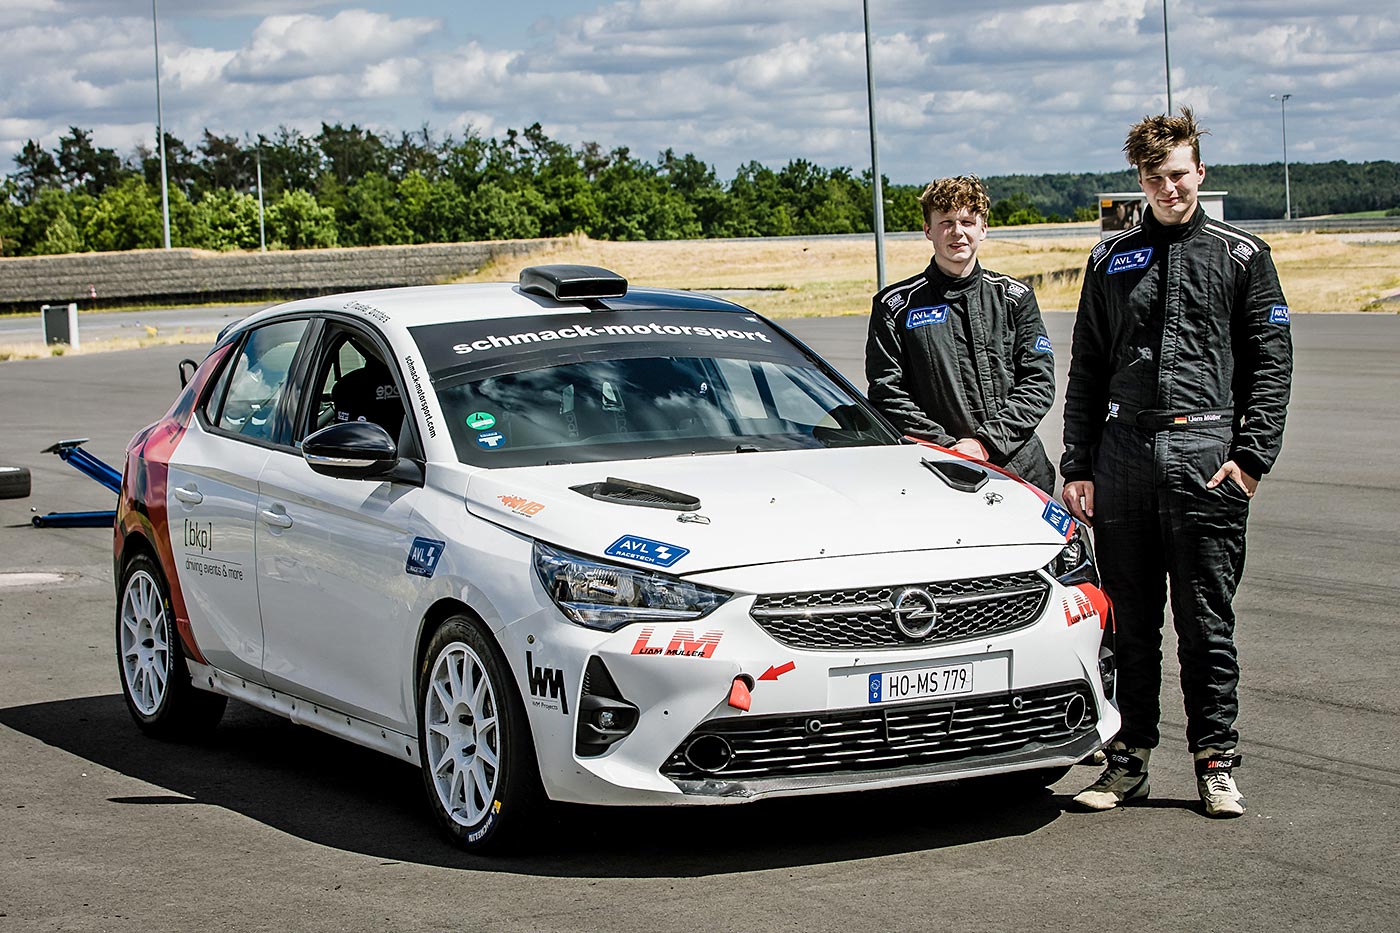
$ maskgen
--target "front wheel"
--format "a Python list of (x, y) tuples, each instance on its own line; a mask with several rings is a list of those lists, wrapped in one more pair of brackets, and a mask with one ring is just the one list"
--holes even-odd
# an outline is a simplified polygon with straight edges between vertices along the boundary
[(120, 678), (128, 710), (140, 729), (150, 735), (166, 739), (187, 740), (198, 738), (216, 726), (226, 707), (226, 698), (193, 688), (163, 576), (150, 557), (140, 554), (129, 561), (124, 569), (116, 617), (116, 644)]
[(545, 802), (526, 716), (508, 668), (491, 638), (474, 621), (458, 615), (445, 622), (431, 638), (418, 678), (419, 743), (427, 798), (439, 826), (455, 844), (470, 851), (482, 852), (514, 847), (524, 842), (525, 828), (537, 821)]

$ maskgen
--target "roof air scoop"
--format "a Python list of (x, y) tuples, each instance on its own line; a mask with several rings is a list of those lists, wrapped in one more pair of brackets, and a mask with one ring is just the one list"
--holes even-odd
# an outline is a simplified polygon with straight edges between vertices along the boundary
[(934, 461), (921, 458), (921, 463), (953, 489), (969, 493), (975, 492), (988, 482), (988, 474), (983, 470), (954, 461)]
[(676, 491), (624, 479), (609, 477), (604, 481), (570, 487), (577, 493), (601, 501), (624, 505), (690, 512), (700, 509), (700, 498)]
[(596, 299), (623, 297), (627, 291), (627, 280), (616, 273), (599, 267), (574, 264), (552, 264), (527, 267), (520, 271), (519, 286), (522, 291), (551, 298), (557, 301), (584, 301)]

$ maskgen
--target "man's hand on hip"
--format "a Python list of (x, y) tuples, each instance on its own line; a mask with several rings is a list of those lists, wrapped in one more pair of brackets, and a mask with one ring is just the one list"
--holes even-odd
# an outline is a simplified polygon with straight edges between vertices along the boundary
[(1227, 460), (1206, 484), (1206, 488), (1214, 488), (1228, 478), (1242, 488), (1248, 497), (1253, 498), (1260, 479), (1251, 476), (1247, 473), (1233, 460)]
[(1079, 480), (1066, 483), (1062, 493), (1063, 501), (1073, 517), (1087, 525), (1091, 526), (1094, 512), (1094, 482), (1089, 480)]

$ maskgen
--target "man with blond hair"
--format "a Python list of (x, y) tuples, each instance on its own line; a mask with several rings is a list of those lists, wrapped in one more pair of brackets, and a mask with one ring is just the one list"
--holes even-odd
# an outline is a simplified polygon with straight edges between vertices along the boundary
[(1087, 263), (1075, 326), (1065, 408), (1063, 501), (1076, 518), (1093, 526), (1104, 588), (1114, 603), (1116, 624), (1117, 700), (1123, 718), (1103, 775), (1074, 799), (1084, 809), (1103, 810), (1147, 798), (1149, 754), (1159, 743), (1162, 627), (1169, 580), (1189, 743), (1204, 811), (1211, 817), (1241, 816), (1247, 806), (1232, 773), (1240, 764), (1236, 726), (1238, 673), (1232, 601), (1243, 571), (1248, 503), (1280, 452), (1291, 381), (1292, 355), (1288, 310), (1266, 242), (1206, 215), (1197, 198), (1206, 171), (1199, 154), (1201, 130), (1188, 107), (1178, 115), (1146, 118), (1131, 128), (1124, 147), (1150, 208), (1141, 225), (1101, 241)]
[(921, 195), (925, 236), (933, 245), (933, 257), (924, 272), (887, 287), (874, 296), (866, 350), (866, 370), (871, 401), (904, 433), (1012, 471), (1049, 494), (1053, 492), (1054, 473), (1035, 430), (1050, 408), (1054, 395), (1053, 355), (1033, 290), (1022, 281), (981, 268), (976, 257), (986, 235), (990, 201), (982, 181), (970, 175), (934, 180)]

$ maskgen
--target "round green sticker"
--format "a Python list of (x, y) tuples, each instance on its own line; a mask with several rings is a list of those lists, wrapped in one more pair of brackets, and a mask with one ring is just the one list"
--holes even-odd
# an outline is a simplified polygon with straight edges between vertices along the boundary
[(494, 427), (497, 419), (490, 413), (477, 411), (466, 416), (466, 424), (473, 429), (479, 431), (483, 431)]

